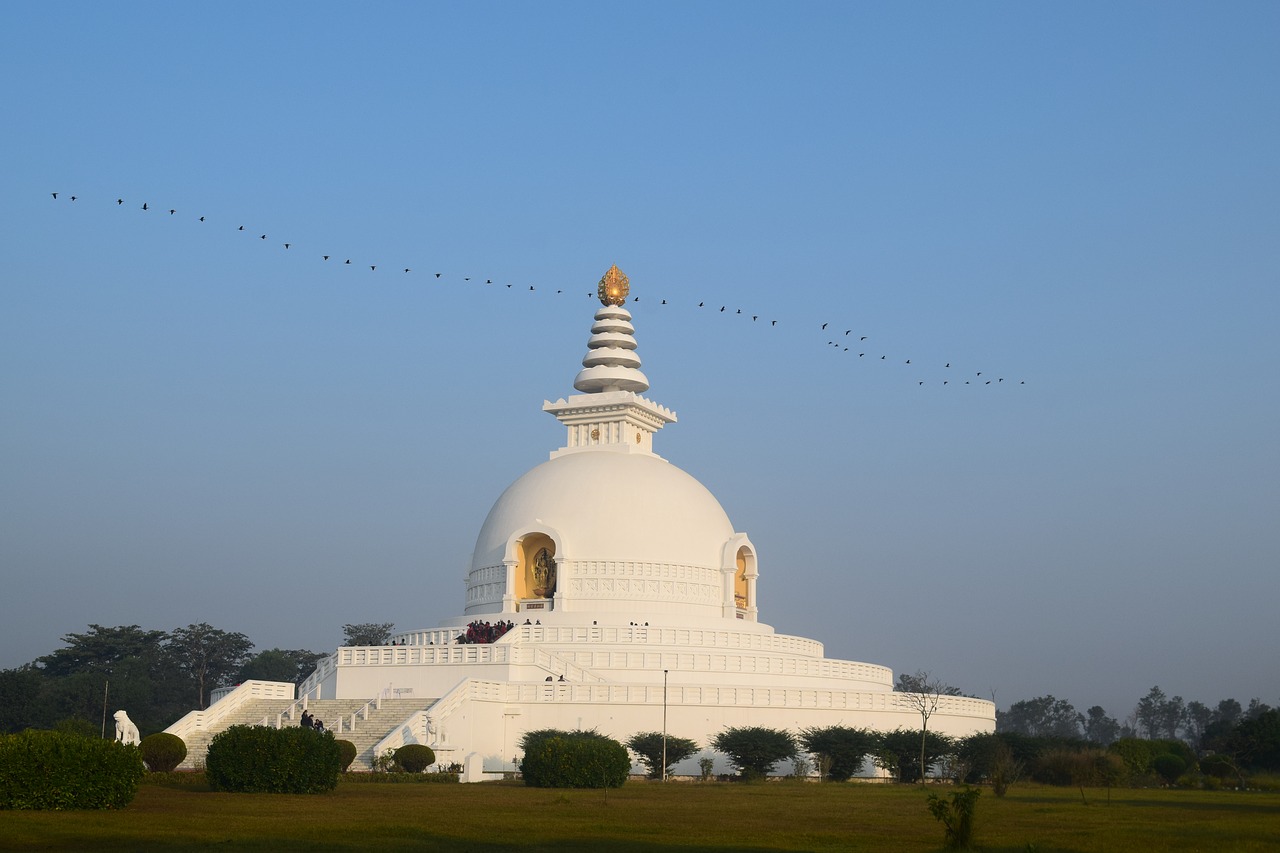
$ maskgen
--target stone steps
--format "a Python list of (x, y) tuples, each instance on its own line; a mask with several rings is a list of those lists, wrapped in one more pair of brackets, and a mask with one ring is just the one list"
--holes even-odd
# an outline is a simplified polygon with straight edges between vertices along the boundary
[[(352, 716), (366, 704), (364, 700), (311, 700), (307, 709), (340, 739), (351, 741), (357, 748), (357, 757), (350, 770), (369, 770), (372, 766), (374, 746), (394, 728), (416, 711), (430, 706), (435, 699), (384, 699), (381, 709), (370, 708), (368, 719), (356, 719), (352, 730)], [(212, 728), (191, 734), (186, 741), (187, 755), (180, 767), (187, 768), (203, 768), (209, 743), (217, 734), (234, 725), (259, 725), (266, 717), (269, 725), (274, 725), (275, 717), (288, 709), (293, 701), (256, 699), (247, 702)], [(283, 726), (298, 725), (302, 710), (295, 707), (295, 719), (283, 719)]]

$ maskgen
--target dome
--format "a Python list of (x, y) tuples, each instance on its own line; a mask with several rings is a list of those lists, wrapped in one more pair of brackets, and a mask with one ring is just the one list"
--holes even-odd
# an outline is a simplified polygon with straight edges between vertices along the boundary
[[(520, 591), (502, 576), (521, 574), (520, 564), (530, 560), (521, 543), (532, 537), (548, 543), (559, 575), (554, 607), (561, 610), (698, 613), (718, 617), (725, 615), (725, 573), (741, 569), (742, 550), (751, 548), (744, 535), (737, 534), (722, 507), (708, 489), (682, 469), (651, 453), (626, 454), (603, 449), (557, 455), (521, 476), (497, 499), (478, 535), (468, 578), (468, 614), (520, 610)], [(526, 593), (523, 598), (545, 597)]]
[(720, 567), (724, 544), (734, 533), (730, 520), (712, 493), (685, 471), (657, 456), (596, 451), (559, 456), (530, 470), (508, 487), (495, 503), (479, 532), (472, 562), (472, 569), (502, 563), (511, 534), (533, 528), (554, 529), (562, 540), (559, 559), (664, 563)]

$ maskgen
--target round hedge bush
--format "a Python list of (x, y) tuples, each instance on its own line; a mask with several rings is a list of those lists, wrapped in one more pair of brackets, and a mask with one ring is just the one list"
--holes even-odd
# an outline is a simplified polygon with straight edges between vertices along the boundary
[(395, 763), (404, 771), (410, 773), (421, 773), (436, 761), (434, 752), (430, 747), (420, 744), (407, 744), (396, 749), (394, 753)]
[(210, 744), (206, 759), (206, 777), (211, 788), (217, 791), (253, 793), (321, 793), (336, 788), (341, 765), (340, 748), (332, 734), (294, 726), (278, 729), (262, 726), (232, 726), (215, 736)]
[(337, 742), (339, 749), (341, 768), (341, 772), (346, 772), (354, 760), (357, 756), (357, 748), (353, 742), (346, 740), (338, 740)]
[(1159, 776), (1168, 784), (1173, 785), (1188, 768), (1187, 762), (1177, 755), (1166, 753), (1155, 757), (1152, 762), (1152, 767)]
[(1232, 759), (1224, 755), (1216, 754), (1210, 754), (1199, 760), (1199, 765), (1203, 773), (1220, 780), (1237, 776), (1236, 766)]
[(525, 753), (521, 768), (524, 782), (527, 786), (569, 788), (597, 788), (620, 787), (626, 780), (631, 768), (631, 759), (625, 747), (617, 741), (594, 732), (541, 732), (539, 737), (525, 740)]
[(132, 801), (145, 770), (137, 747), (99, 738), (89, 738), (63, 732), (29, 730), (18, 734), (0, 735), (0, 809), (62, 810), (73, 809), (112, 809), (124, 807)]
[(178, 736), (165, 732), (159, 732), (142, 739), (140, 745), (142, 760), (150, 772), (172, 772), (185, 759), (187, 752), (185, 742)]

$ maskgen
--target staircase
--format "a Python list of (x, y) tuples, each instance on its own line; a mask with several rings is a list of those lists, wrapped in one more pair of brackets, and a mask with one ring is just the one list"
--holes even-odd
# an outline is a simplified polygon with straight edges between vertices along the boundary
[(187, 748), (187, 754), (180, 767), (186, 769), (203, 769), (209, 743), (216, 734), (234, 725), (258, 725), (265, 716), (274, 717), (289, 707), (291, 700), (269, 699), (256, 699), (247, 701), (238, 709), (215, 727), (194, 732), (183, 738)]
[[(431, 705), (435, 699), (383, 699), (381, 710), (370, 706), (367, 719), (357, 718), (352, 724), (352, 716), (365, 706), (366, 700), (313, 700), (308, 703), (308, 711), (339, 739), (351, 741), (357, 748), (357, 756), (350, 770), (368, 770), (372, 769), (373, 747), (395, 727), (415, 712)], [(246, 702), (235, 712), (211, 728), (190, 734), (186, 739), (187, 755), (181, 768), (203, 768), (209, 743), (216, 734), (234, 725), (260, 725), (265, 717), (270, 725), (274, 725), (276, 716), (287, 710), (294, 702), (285, 700), (255, 699)], [(282, 726), (298, 725), (298, 719), (284, 718)], [(296, 716), (300, 717), (302, 711), (296, 710)]]
[[(365, 702), (349, 700), (319, 700), (310, 702), (308, 709), (313, 716), (323, 721), (338, 739), (350, 741), (356, 747), (357, 755), (349, 770), (372, 770), (373, 747), (396, 727), (414, 713), (430, 706), (435, 699), (382, 699), (381, 710), (370, 706), (367, 719), (356, 718), (352, 729), (352, 716), (364, 706)], [(338, 730), (338, 719), (341, 715), (341, 731)]]

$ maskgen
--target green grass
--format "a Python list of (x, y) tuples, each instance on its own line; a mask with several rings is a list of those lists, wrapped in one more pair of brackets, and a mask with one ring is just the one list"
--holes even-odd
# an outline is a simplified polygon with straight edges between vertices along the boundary
[[(222, 794), (177, 779), (142, 786), (133, 804), (118, 812), (0, 812), (0, 850), (103, 850), (438, 851), (641, 851), (648, 853), (667, 851), (938, 851), (942, 845), (942, 827), (927, 812), (924, 789), (897, 786), (775, 783), (757, 785), (630, 782), (622, 788), (605, 791), (530, 789), (518, 784), (445, 785), (379, 785), (342, 783), (334, 793), (320, 795)], [(1280, 793), (1117, 789), (1110, 792), (1086, 789), (1087, 805), (1078, 790), (1021, 785), (999, 800), (985, 790), (977, 806), (977, 848), (996, 853), (1088, 853), (1092, 851), (1274, 851), (1280, 836)]]

